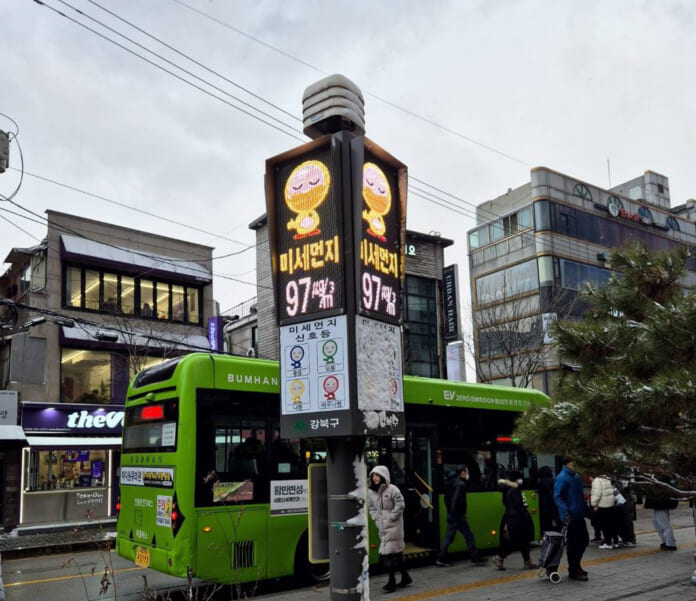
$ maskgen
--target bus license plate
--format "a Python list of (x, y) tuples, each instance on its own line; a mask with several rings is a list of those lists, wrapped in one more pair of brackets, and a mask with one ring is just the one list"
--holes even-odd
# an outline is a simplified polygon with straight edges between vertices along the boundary
[(142, 547), (138, 547), (136, 551), (135, 562), (136, 565), (146, 568), (148, 568), (150, 564), (150, 550)]

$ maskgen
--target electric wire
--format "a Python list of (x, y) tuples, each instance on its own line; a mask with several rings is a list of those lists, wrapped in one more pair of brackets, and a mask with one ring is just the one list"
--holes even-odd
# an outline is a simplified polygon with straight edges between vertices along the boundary
[(213, 74), (264, 103), (293, 119), (301, 122), (302, 120), (294, 114), (282, 108), (234, 81), (222, 74), (210, 68), (204, 64), (179, 50), (175, 47), (167, 43), (138, 26), (101, 5), (94, 0), (87, 0), (92, 4), (145, 35), (161, 44), (172, 51), (212, 74)]
[(304, 142), (304, 139), (279, 127), (248, 111), (234, 104), (162, 66), (96, 30), (73, 18), (61, 11), (41, 0), (32, 0), (37, 4), (46, 8), (66, 19), (124, 50), (130, 54), (136, 57), (179, 80), (231, 107), (264, 124), (299, 141)]
[[(507, 159), (528, 167), (532, 167), (530, 163), (456, 131), (433, 120), (412, 111), (369, 91), (365, 91), (364, 93), (379, 101), (441, 130), (458, 137)], [(279, 48), (265, 42), (260, 39), (232, 26), (227, 23), (193, 7), (181, 0), (170, 0), (199, 15), (235, 32), (271, 50), (324, 75), (330, 75), (326, 71)]]

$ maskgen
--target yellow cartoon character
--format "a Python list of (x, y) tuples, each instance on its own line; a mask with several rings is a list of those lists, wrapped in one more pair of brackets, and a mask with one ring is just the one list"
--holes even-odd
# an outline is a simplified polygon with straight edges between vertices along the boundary
[(292, 380), (289, 387), (291, 395), (291, 402), (297, 405), (302, 403), (302, 396), (305, 390), (305, 384), (300, 380)]
[(287, 229), (298, 231), (293, 237), (295, 240), (320, 234), (319, 224), (321, 219), (315, 209), (323, 202), (327, 195), (331, 184), (331, 178), (328, 168), (321, 162), (317, 160), (308, 160), (295, 167), (287, 180), (284, 191), (284, 198), (287, 206), (296, 213), (296, 217), (287, 222)]
[(382, 216), (389, 212), (391, 205), (391, 190), (387, 179), (381, 168), (372, 162), (366, 162), (363, 168), (363, 198), (370, 210), (363, 210), (362, 214), (362, 218), (367, 221), (369, 226), (367, 232), (381, 241), (386, 242), (386, 228)]

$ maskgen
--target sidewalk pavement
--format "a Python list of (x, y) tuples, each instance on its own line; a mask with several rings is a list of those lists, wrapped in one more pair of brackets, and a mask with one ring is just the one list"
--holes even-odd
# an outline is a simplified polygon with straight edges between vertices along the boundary
[(7, 559), (41, 553), (49, 553), (79, 548), (94, 548), (109, 541), (114, 541), (116, 534), (116, 520), (108, 520), (103, 522), (88, 522), (67, 526), (63, 524), (46, 525), (31, 529), (18, 529), (10, 533), (0, 535), (0, 554), (3, 559)]
[[(413, 585), (390, 594), (381, 591), (387, 579), (385, 574), (370, 576), (370, 596), (371, 600), (408, 601), (435, 600), (440, 601), (461, 601), (467, 599), (491, 601), (537, 601), (560, 598), (567, 601), (695, 601), (696, 587), (689, 582), (696, 567), (695, 559), (696, 543), (693, 518), (688, 504), (682, 503), (670, 515), (678, 547), (678, 551), (661, 551), (659, 538), (652, 525), (652, 511), (639, 508), (635, 526), (638, 546), (611, 550), (601, 550), (595, 545), (588, 546), (583, 559), (583, 567), (590, 573), (587, 583), (567, 579), (567, 565), (564, 554), (560, 569), (562, 580), (559, 584), (552, 584), (546, 577), (539, 578), (536, 570), (522, 570), (522, 556), (516, 551), (505, 560), (506, 571), (498, 571), (490, 560), (487, 566), (475, 567), (467, 560), (456, 561), (452, 568), (440, 568), (433, 565), (410, 570)], [(261, 601), (328, 601), (330, 597), (328, 586), (323, 586), (258, 596)], [(540, 550), (539, 546), (532, 549), (532, 560), (536, 561)]]

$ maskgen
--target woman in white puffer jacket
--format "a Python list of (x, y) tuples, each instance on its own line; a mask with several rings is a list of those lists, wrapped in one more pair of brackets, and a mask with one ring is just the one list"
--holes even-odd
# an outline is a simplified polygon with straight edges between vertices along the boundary
[(619, 547), (618, 540), (618, 532), (616, 526), (617, 521), (615, 518), (615, 503), (614, 488), (610, 479), (605, 476), (598, 476), (593, 479), (591, 491), (591, 503), (592, 509), (596, 512), (603, 538), (603, 543), (598, 547), (601, 549), (610, 549)]

